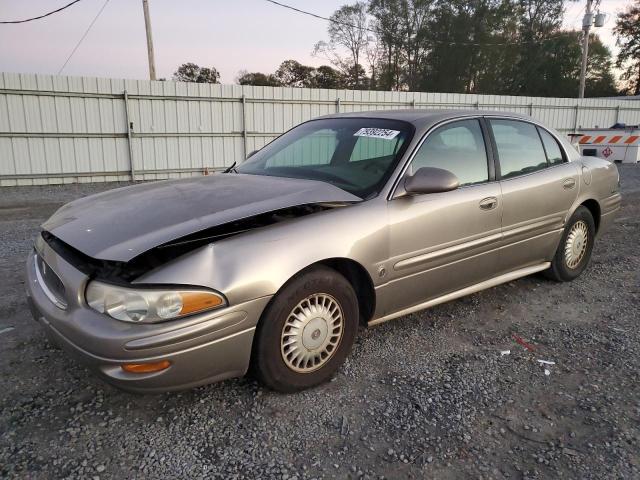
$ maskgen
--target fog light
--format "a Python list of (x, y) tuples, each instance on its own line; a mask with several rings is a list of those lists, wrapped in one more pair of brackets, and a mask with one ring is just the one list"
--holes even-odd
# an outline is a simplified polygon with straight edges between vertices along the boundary
[(167, 369), (171, 364), (171, 362), (167, 360), (157, 362), (149, 363), (140, 363), (122, 364), (121, 366), (122, 370), (131, 373), (151, 373), (161, 371)]

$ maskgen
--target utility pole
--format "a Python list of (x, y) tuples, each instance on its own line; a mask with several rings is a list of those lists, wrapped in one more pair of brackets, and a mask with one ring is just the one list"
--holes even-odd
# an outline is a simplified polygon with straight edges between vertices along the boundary
[(142, 0), (143, 6), (145, 23), (147, 44), (148, 54), (149, 72), (150, 80), (156, 80), (156, 73), (154, 53), (151, 26), (148, 3), (148, 0)]
[[(582, 41), (582, 56), (580, 76), (579, 98), (584, 98), (588, 53), (588, 46), (590, 30), (593, 25), (597, 28), (603, 27), (606, 21), (607, 15), (606, 13), (601, 13), (598, 8), (601, 0), (587, 0), (586, 10), (583, 19), (583, 29), (584, 35)], [(595, 3), (595, 8), (599, 10), (597, 12), (594, 16), (593, 9), (593, 3)]]
[(588, 52), (588, 46), (590, 30), (593, 23), (592, 0), (587, 0), (585, 14), (583, 18), (583, 31), (582, 54), (580, 77), (579, 98), (584, 98)]

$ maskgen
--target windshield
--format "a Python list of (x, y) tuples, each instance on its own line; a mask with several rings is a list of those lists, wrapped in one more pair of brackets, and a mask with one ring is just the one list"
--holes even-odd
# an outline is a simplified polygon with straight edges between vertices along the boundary
[(239, 173), (308, 179), (327, 182), (364, 199), (377, 195), (390, 176), (409, 143), (414, 131), (413, 126), (407, 122), (383, 119), (353, 118), (330, 118), (307, 122), (298, 126), (274, 140), (236, 169)]

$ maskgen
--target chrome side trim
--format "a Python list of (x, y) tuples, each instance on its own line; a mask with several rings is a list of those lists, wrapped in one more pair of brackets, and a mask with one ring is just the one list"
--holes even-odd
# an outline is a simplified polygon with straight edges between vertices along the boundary
[(395, 263), (393, 267), (396, 271), (421, 265), (442, 257), (449, 256), (475, 248), (494, 243), (502, 239), (502, 233), (497, 233), (462, 243), (452, 245), (444, 248), (440, 245), (436, 247), (433, 251), (404, 259)]
[(512, 225), (507, 229), (503, 229), (503, 235), (506, 241), (515, 236), (532, 232), (539, 229), (543, 229), (545, 227), (563, 228), (564, 224), (564, 217), (563, 213), (555, 213), (553, 214), (522, 222)]
[(34, 265), (36, 276), (37, 282), (40, 286), (42, 290), (49, 300), (57, 307), (63, 310), (67, 309), (67, 305), (58, 299), (48, 287), (45, 282), (40, 271), (37, 261), (38, 257), (37, 255), (34, 255)]
[(527, 267), (513, 271), (450, 293), (435, 298), (422, 303), (396, 312), (368, 322), (368, 326), (372, 326), (434, 306), (443, 303), (502, 284), (537, 272), (545, 270), (550, 267), (551, 262), (545, 262), (540, 264)]

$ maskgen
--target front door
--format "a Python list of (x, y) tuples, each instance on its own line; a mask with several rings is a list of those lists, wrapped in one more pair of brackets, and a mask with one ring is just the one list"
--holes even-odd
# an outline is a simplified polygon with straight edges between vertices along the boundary
[(448, 170), (458, 177), (461, 186), (454, 191), (394, 198), (388, 204), (390, 239), (390, 256), (388, 281), (378, 292), (387, 306), (385, 314), (389, 314), (478, 282), (493, 276), (498, 263), (497, 247), (501, 239), (502, 198), (499, 183), (493, 180), (487, 153), (487, 144), (479, 119), (466, 119), (448, 123), (431, 132), (417, 151), (405, 175), (410, 175), (420, 167), (434, 167)]

